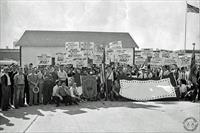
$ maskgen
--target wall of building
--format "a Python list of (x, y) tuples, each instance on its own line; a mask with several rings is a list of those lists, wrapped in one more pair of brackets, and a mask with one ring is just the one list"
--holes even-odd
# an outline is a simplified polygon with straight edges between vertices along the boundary
[(61, 53), (65, 52), (65, 48), (63, 47), (22, 47), (21, 50), (21, 60), (22, 66), (27, 65), (30, 63), (33, 63), (34, 66), (38, 65), (37, 64), (37, 57), (43, 55), (41, 54), (46, 54), (48, 56), (55, 57), (56, 55), (56, 53)]

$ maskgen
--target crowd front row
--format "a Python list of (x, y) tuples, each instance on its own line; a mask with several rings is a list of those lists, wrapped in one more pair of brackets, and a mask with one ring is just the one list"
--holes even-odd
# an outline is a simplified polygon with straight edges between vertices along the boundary
[(45, 105), (55, 103), (57, 107), (63, 102), (66, 106), (78, 103), (85, 100), (83, 96), (78, 93), (78, 88), (82, 87), (80, 79), (81, 75), (92, 75), (96, 77), (97, 87), (97, 99), (104, 99), (116, 100), (120, 97), (119, 92), (120, 90), (119, 79), (123, 77), (144, 78), (148, 78), (157, 77), (161, 79), (170, 73), (173, 73), (180, 91), (180, 98), (185, 98), (190, 96), (192, 102), (197, 95), (199, 97), (200, 68), (196, 68), (195, 73), (194, 81), (189, 82), (188, 77), (188, 72), (186, 68), (181, 68), (171, 69), (165, 66), (161, 68), (157, 69), (151, 69), (150, 67), (138, 69), (137, 67), (129, 66), (107, 66), (105, 72), (106, 81), (107, 85), (107, 89), (105, 91), (105, 80), (102, 76), (102, 70), (99, 68), (81, 69), (77, 69), (72, 67), (68, 68), (62, 65), (58, 66), (50, 66), (39, 68), (34, 67), (30, 62), (29, 66), (25, 66), (24, 68), (14, 65), (8, 67), (6, 66), (2, 70), (0, 66), (0, 105), (2, 112), (12, 108), (18, 109), (16, 108), (22, 107), (43, 104)]

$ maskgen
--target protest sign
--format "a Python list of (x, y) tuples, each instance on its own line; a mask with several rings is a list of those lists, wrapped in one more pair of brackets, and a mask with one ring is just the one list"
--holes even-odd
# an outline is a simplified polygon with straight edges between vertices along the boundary
[(154, 52), (152, 57), (155, 58), (160, 58), (160, 51), (156, 51)]
[(51, 65), (51, 57), (46, 55), (47, 54), (42, 54), (42, 55), (37, 57), (38, 66), (39, 65)]
[(180, 67), (186, 67), (190, 65), (190, 56), (189, 58), (185, 56), (181, 57), (178, 59), (177, 65)]
[(124, 64), (134, 65), (133, 64), (133, 49), (129, 48), (120, 48), (122, 49), (118, 49), (114, 50), (114, 61), (117, 62)]
[(82, 50), (82, 56), (89, 57), (87, 58), (93, 59), (94, 51), (94, 44), (95, 46), (94, 42), (80, 42), (80, 48), (79, 46), (80, 50), (81, 52)]
[(162, 58), (152, 58), (150, 64), (153, 66), (161, 66), (162, 64)]
[(94, 52), (93, 63), (94, 64), (98, 64), (96, 65), (101, 64), (102, 64), (103, 58), (103, 53), (99, 53), (101, 52), (97, 53), (97, 51), (95, 54)]
[(149, 48), (150, 49), (141, 49), (141, 55), (143, 58), (152, 57), (153, 55), (153, 49)]
[(78, 58), (83, 56), (83, 54), (79, 46), (79, 42), (66, 42), (65, 45), (66, 53), (66, 57), (73, 58)]
[(61, 65), (66, 65), (73, 64), (73, 58), (68, 57), (67, 58), (66, 53), (56, 53), (55, 63)]
[(135, 58), (135, 64), (138, 65), (143, 65), (146, 59), (142, 57), (137, 57), (139, 58)]
[(161, 51), (161, 54), (162, 58), (169, 58), (170, 56), (170, 52), (166, 50), (167, 51)]
[(177, 64), (177, 62), (173, 59), (167, 58), (163, 58), (163, 62), (162, 65), (168, 65)]
[(114, 56), (114, 50), (112, 49), (106, 48), (105, 51), (105, 56), (106, 56), (105, 60), (106, 58), (105, 62), (106, 64), (110, 64), (110, 62), (115, 62), (115, 56), (114, 58), (115, 54)]
[(56, 57), (55, 60), (56, 64), (62, 64), (60, 63), (64, 62), (64, 57), (65, 59), (64, 55), (65, 57), (64, 53), (56, 53)]
[(103, 58), (103, 54), (104, 50), (103, 45), (95, 45), (94, 48), (93, 63), (94, 64), (98, 64), (96, 65), (102, 64)]
[(85, 57), (81, 57), (83, 58), (77, 58), (73, 59), (73, 63), (74, 67), (80, 68), (85, 67), (87, 67), (87, 58)]

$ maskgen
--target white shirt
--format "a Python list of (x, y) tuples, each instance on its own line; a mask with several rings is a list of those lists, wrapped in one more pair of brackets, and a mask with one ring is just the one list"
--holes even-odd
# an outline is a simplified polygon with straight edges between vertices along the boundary
[(57, 96), (59, 88), (58, 84), (57, 86), (56, 84), (53, 88), (53, 91), (52, 96)]
[(187, 91), (187, 88), (185, 84), (181, 84), (180, 88), (180, 92), (183, 93)]
[(67, 74), (63, 69), (62, 73), (60, 70), (56, 73), (58, 74), (58, 78), (63, 81), (67, 79), (68, 78)]
[(72, 97), (75, 97), (73, 90), (73, 87), (70, 87), (70, 92)]
[(3, 75), (2, 71), (1, 73), (0, 71), (0, 84), (1, 82), (1, 78)]

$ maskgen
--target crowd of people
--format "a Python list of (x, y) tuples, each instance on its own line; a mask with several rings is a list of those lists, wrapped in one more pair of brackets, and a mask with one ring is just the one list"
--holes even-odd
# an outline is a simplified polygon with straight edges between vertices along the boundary
[(121, 97), (119, 93), (120, 91), (120, 85), (119, 80), (123, 78), (128, 78), (149, 79), (156, 78), (161, 79), (171, 73), (173, 74), (176, 81), (176, 85), (179, 89), (179, 93), (178, 98), (185, 100), (189, 100), (194, 101), (198, 99), (199, 101), (200, 75), (200, 66), (196, 66), (194, 71), (194, 75), (191, 81), (189, 74), (189, 68), (185, 67), (180, 68), (175, 65), (171, 66), (153, 67), (149, 65), (145, 66), (138, 66), (122, 65), (118, 63), (113, 63), (105, 66), (105, 71), (103, 71), (102, 67), (98, 67), (94, 65), (89, 68), (75, 68), (72, 66), (59, 65), (43, 66), (34, 67), (32, 63), (28, 64), (30, 65), (25, 65), (23, 68), (17, 65), (13, 64), (9, 66), (0, 67), (0, 105), (2, 112), (12, 108), (18, 109), (16, 108), (22, 107), (43, 104), (56, 104), (57, 107), (63, 102), (66, 106), (79, 103), (86, 100), (83, 95), (77, 90), (81, 88), (81, 81), (80, 79), (81, 75), (92, 75), (96, 77), (97, 87), (97, 93), (96, 100), (119, 100)]

